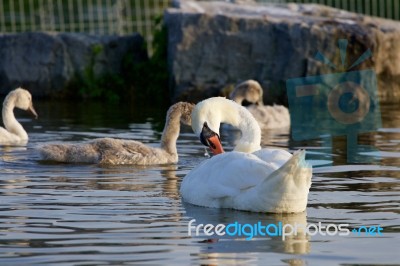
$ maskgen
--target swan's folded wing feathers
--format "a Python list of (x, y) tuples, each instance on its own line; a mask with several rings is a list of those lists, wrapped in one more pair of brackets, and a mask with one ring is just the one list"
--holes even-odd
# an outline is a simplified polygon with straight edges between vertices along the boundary
[[(216, 156), (204, 162), (196, 168), (191, 171), (185, 178), (182, 187), (185, 192), (185, 198), (190, 197), (197, 197), (193, 194), (200, 192), (206, 194), (202, 196), (214, 198), (232, 197), (237, 195), (243, 190), (245, 190), (255, 186), (262, 182), (265, 177), (275, 170), (269, 165), (261, 160), (256, 156), (251, 154), (239, 152), (231, 152)], [(222, 164), (224, 167), (220, 168)]]
[(302, 151), (297, 153), (281, 167), (272, 173), (259, 185), (243, 193), (236, 197), (231, 205), (240, 210), (247, 210), (273, 212), (300, 212), (304, 211), (307, 205), (308, 194), (311, 183), (312, 169), (306, 165), (304, 158), (304, 151)]
[(273, 193), (277, 193), (279, 195), (283, 193), (297, 195), (296, 191), (300, 188), (305, 188), (310, 189), (312, 172), (311, 168), (305, 160), (305, 151), (301, 150), (294, 153), (293, 157), (289, 160), (281, 167), (272, 173), (269, 178), (264, 181), (261, 186), (259, 186), (260, 191), (266, 191), (268, 187), (274, 187), (275, 189)]
[(45, 145), (39, 149), (43, 159), (45, 160), (70, 163), (98, 163), (102, 165), (109, 165), (134, 164), (138, 165), (159, 164), (164, 164), (174, 162), (178, 159), (177, 154), (169, 154), (163, 150), (158, 148), (150, 147), (140, 142), (132, 140), (115, 139), (109, 138), (100, 138), (87, 143), (71, 144), (53, 144)]
[(277, 169), (287, 162), (292, 156), (290, 153), (284, 150), (280, 149), (262, 149), (253, 153), (253, 155), (257, 156), (259, 158), (276, 169)]
[[(226, 166), (221, 169), (215, 170), (211, 175), (208, 192), (212, 197), (217, 198), (225, 197), (229, 196), (232, 197), (240, 193), (241, 190), (247, 189), (256, 185), (261, 182), (260, 175), (254, 175), (250, 173), (246, 166), (240, 163), (237, 158), (230, 159), (227, 157), (226, 163), (220, 163)], [(253, 173), (257, 169), (257, 165), (252, 162), (251, 168)], [(232, 165), (237, 165), (233, 171), (231, 168)]]
[(46, 160), (59, 162), (88, 163), (95, 163), (99, 160), (99, 156), (98, 152), (94, 149), (92, 145), (86, 143), (84, 144), (51, 144), (45, 145), (40, 148), (40, 151), (42, 159)]
[(153, 153), (153, 148), (150, 147), (142, 143), (137, 141), (129, 140), (130, 141), (126, 141), (122, 142), (122, 147), (124, 151), (129, 154), (130, 153), (134, 154), (134, 155), (138, 154), (145, 155), (149, 155)]
[(153, 153), (152, 149), (141, 142), (130, 140), (111, 139), (107, 138), (97, 141), (98, 148), (101, 153), (101, 158), (99, 163), (106, 165), (129, 164), (145, 164), (146, 158)]

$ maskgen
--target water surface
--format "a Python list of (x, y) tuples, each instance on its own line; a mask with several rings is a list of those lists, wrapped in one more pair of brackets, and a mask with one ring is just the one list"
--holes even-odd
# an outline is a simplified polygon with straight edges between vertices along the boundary
[[(39, 102), (36, 107), (40, 117), (34, 121), (22, 112), (16, 112), (30, 136), (28, 147), (0, 147), (0, 265), (118, 265), (133, 264), (186, 265), (190, 264), (285, 265), (384, 265), (400, 263), (399, 246), (400, 237), (399, 200), (400, 154), (400, 114), (397, 106), (382, 106), (383, 126), (377, 132), (361, 134), (359, 143), (375, 148), (360, 152), (357, 162), (348, 163), (346, 159), (346, 139), (342, 137), (296, 142), (291, 140), (288, 132), (271, 132), (263, 137), (263, 146), (287, 149), (291, 151), (301, 148), (307, 149), (307, 159), (315, 166), (307, 213), (292, 215), (259, 214), (230, 210), (221, 210), (198, 207), (182, 203), (179, 193), (180, 182), (188, 172), (206, 158), (204, 148), (188, 127), (183, 128), (178, 143), (180, 158), (178, 165), (142, 167), (127, 166), (115, 167), (101, 167), (94, 165), (47, 164), (39, 161), (35, 148), (46, 143), (68, 142), (75, 143), (99, 137), (113, 137), (138, 140), (156, 146), (159, 141), (164, 123), (165, 110), (102, 104)], [(383, 236), (350, 235), (346, 236), (305, 236), (289, 237), (284, 241), (279, 237), (257, 237), (247, 242), (244, 237), (238, 238), (223, 237), (210, 241), (204, 236), (188, 236), (188, 222), (193, 219), (199, 223), (226, 224), (236, 221), (247, 223), (299, 223), (348, 224), (352, 227), (378, 225), (383, 228)], [(231, 147), (236, 133), (223, 130), (222, 135), (224, 147)]]

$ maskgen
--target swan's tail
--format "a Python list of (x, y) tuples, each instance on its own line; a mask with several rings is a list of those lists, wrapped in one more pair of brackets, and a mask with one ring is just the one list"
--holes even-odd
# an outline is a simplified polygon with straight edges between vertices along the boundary
[(294, 153), (294, 155), (281, 167), (275, 171), (258, 186), (257, 187), (257, 195), (261, 198), (263, 203), (272, 206), (271, 212), (301, 212), (305, 210), (307, 205), (309, 191), (311, 184), (312, 172), (312, 168), (305, 160), (305, 150), (301, 150)]
[(67, 163), (97, 163), (99, 160), (99, 156), (98, 152), (94, 149), (92, 145), (88, 144), (51, 144), (43, 146), (39, 149), (42, 160), (51, 161)]

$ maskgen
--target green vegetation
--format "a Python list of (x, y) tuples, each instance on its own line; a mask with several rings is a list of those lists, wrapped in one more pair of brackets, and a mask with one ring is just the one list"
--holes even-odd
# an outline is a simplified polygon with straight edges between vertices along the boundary
[(103, 51), (102, 45), (97, 44), (92, 47), (92, 56), (89, 65), (85, 67), (79, 90), (78, 92), (81, 97), (86, 98), (97, 98), (106, 99), (112, 102), (116, 102), (120, 100), (120, 94), (124, 92), (117, 88), (123, 88), (125, 85), (124, 78), (116, 74), (107, 73), (99, 77), (96, 77), (94, 71), (95, 58)]
[(131, 78), (130, 82), (133, 86), (133, 91), (136, 99), (141, 102), (145, 101), (145, 102), (149, 101), (160, 104), (165, 104), (169, 102), (168, 78), (167, 57), (167, 30), (162, 21), (162, 17), (160, 16), (155, 19), (156, 28), (154, 32), (153, 47), (153, 54), (149, 60), (138, 64), (134, 64), (128, 60), (125, 62), (127, 69), (131, 69)]
[[(157, 26), (154, 33), (153, 46), (154, 52), (150, 59), (140, 62), (135, 62), (133, 54), (127, 54), (123, 60), (121, 73), (105, 73), (97, 77), (94, 70), (96, 59), (103, 51), (102, 45), (94, 45), (92, 48), (92, 56), (89, 64), (85, 67), (83, 75), (77, 82), (74, 87), (78, 88), (78, 95), (83, 98), (88, 99), (100, 99), (112, 102), (127, 101), (132, 101), (139, 103), (165, 104), (169, 104), (167, 60), (167, 36), (166, 27), (162, 25), (162, 17), (158, 17), (155, 21)], [(145, 41), (142, 49), (147, 50)]]

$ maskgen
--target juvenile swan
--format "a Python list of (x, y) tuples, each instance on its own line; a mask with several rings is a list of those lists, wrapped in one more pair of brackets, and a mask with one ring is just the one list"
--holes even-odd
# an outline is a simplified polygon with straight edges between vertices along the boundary
[(28, 142), (28, 136), (26, 132), (20, 123), (16, 119), (12, 110), (16, 107), (20, 109), (30, 111), (37, 119), (37, 114), (33, 106), (31, 94), (26, 90), (21, 88), (17, 88), (9, 93), (6, 97), (3, 103), (2, 116), (3, 121), (5, 128), (0, 127), (0, 144), (6, 145), (25, 144)]
[(271, 106), (263, 104), (263, 91), (261, 85), (256, 81), (252, 80), (248, 80), (243, 82), (236, 86), (234, 90), (230, 95), (230, 99), (241, 105), (244, 99), (245, 100), (252, 103), (255, 103), (247, 107), (250, 112), (255, 118), (259, 124), (261, 129), (272, 129), (290, 127), (290, 115), (288, 110), (285, 106), (281, 105), (275, 105)]
[(187, 125), (191, 125), (191, 115), (194, 105), (186, 102), (180, 102), (171, 106), (167, 112), (165, 125), (161, 140), (161, 148), (150, 147), (138, 141), (107, 138), (97, 139), (88, 143), (78, 144), (51, 144), (43, 146), (40, 150), (43, 160), (69, 163), (96, 163), (106, 165), (120, 165), (124, 164), (139, 165), (170, 164), (178, 162), (178, 157), (176, 145), (176, 141), (179, 135), (180, 129), (180, 122)]
[[(239, 210), (259, 212), (289, 213), (302, 212), (306, 209), (312, 174), (312, 170), (305, 160), (305, 151), (298, 151), (293, 155), (282, 149), (261, 149), (260, 145), (261, 137), (261, 131), (256, 121), (247, 109), (230, 100), (220, 97), (215, 97), (204, 100), (196, 105), (192, 114), (192, 128), (203, 144), (209, 147), (215, 155), (190, 171), (183, 179), (180, 190), (184, 201), (196, 205), (217, 208), (231, 208)], [(227, 123), (240, 129), (242, 134), (233, 152), (224, 153), (219, 138), (219, 128), (221, 123)]]

